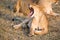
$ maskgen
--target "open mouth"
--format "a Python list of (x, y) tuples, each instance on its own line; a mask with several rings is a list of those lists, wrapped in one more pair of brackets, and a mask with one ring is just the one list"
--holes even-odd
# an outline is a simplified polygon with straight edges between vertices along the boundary
[(31, 6), (30, 8), (29, 6), (30, 12), (28, 15), (28, 16), (32, 16), (34, 14), (34, 10)]

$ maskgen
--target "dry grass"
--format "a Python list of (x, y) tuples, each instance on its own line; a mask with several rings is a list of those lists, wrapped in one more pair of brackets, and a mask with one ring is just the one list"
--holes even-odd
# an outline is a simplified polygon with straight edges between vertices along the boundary
[[(60, 16), (54, 17), (50, 16), (50, 18), (48, 18), (49, 22), (49, 30), (48, 34), (44, 35), (40, 36), (42, 35), (32, 36), (34, 37), (29, 37), (25, 34), (27, 34), (27, 28), (23, 30), (17, 29), (19, 30), (15, 30), (12, 26), (14, 24), (18, 23), (19, 22), (20, 24), (20, 21), (12, 21), (12, 17), (13, 18), (17, 16), (20, 16), (18, 15), (14, 15), (16, 14), (11, 11), (12, 9), (7, 8), (7, 6), (11, 4), (8, 4), (11, 2), (7, 0), (5, 1), (0, 1), (0, 40), (60, 40)], [(56, 13), (60, 13), (60, 3), (56, 5), (53, 5), (53, 9)], [(8, 1), (8, 2), (7, 3), (7, 1)]]

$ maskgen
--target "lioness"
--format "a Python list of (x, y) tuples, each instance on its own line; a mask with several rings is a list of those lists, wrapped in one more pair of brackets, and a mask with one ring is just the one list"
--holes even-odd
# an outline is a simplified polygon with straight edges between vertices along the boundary
[[(31, 24), (31, 26), (29, 28), (30, 32), (29, 30), (29, 36), (31, 36), (37, 34), (42, 35), (48, 33), (48, 20), (46, 16), (44, 11), (42, 11), (38, 5), (29, 5), (30, 12), (28, 16), (29, 17), (33, 18)], [(12, 26), (16, 29), (17, 29), (22, 26), (20, 25), (22, 24), (20, 24)], [(24, 24), (24, 21), (23, 22)]]
[(48, 31), (48, 21), (44, 11), (41, 10), (38, 5), (30, 5), (29, 8), (31, 11), (29, 15), (27, 15), (33, 17), (34, 15), (34, 17), (31, 24), (29, 36), (31, 36), (35, 34), (37, 34), (42, 35), (47, 33)]
[(47, 14), (56, 16), (58, 15), (60, 14), (58, 14), (54, 12), (53, 12), (52, 8), (52, 4), (55, 3), (57, 4), (58, 0), (40, 0), (38, 4), (39, 6), (40, 4), (40, 8), (42, 8)]

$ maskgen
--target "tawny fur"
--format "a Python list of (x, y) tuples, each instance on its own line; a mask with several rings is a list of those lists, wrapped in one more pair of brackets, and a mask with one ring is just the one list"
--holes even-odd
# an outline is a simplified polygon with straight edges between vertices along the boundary
[(25, 14), (23, 15), (28, 15), (28, 14), (30, 11), (28, 7), (28, 4), (32, 3), (31, 0), (17, 0), (16, 5), (15, 3), (14, 10), (17, 12), (15, 13), (19, 13), (19, 11), (23, 12)]
[[(41, 10), (38, 5), (30, 5), (30, 8), (31, 6), (34, 10), (34, 14), (31, 16), (35, 16), (34, 17), (31, 24), (29, 36), (34, 35), (36, 34), (41, 35), (48, 33), (48, 21), (44, 12), (44, 11)], [(38, 29), (38, 27), (43, 30), (39, 31), (35, 30), (37, 27)]]
[[(47, 14), (56, 16), (60, 14), (55, 13), (52, 9), (52, 5), (53, 3), (57, 3), (59, 1), (57, 0), (40, 0), (38, 4), (40, 7), (41, 8), (47, 13)], [(31, 4), (33, 0), (24, 0), (26, 1), (22, 0), (17, 0), (17, 3), (15, 4), (14, 9), (16, 12), (17, 14), (20, 10), (21, 11), (26, 15), (28, 15), (29, 11), (28, 6), (27, 8), (28, 4)]]
[(21, 7), (21, 3), (22, 1), (21, 0), (17, 0), (16, 4), (14, 6), (14, 11), (15, 9), (16, 13), (19, 13), (19, 11)]
[(54, 12), (53, 13), (52, 5), (53, 3), (57, 3), (59, 1), (57, 0), (40, 0), (38, 4), (40, 7), (40, 8), (44, 8), (43, 9), (47, 14), (55, 16), (60, 15), (58, 14)]

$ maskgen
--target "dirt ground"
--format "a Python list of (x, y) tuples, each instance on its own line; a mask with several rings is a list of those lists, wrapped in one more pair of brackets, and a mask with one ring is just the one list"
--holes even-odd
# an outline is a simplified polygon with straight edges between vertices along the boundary
[[(13, 24), (17, 24), (21, 22), (19, 20), (15, 21), (17, 20), (13, 21), (12, 19), (15, 17), (16, 17), (14, 12), (13, 14), (13, 6), (15, 2), (14, 1), (16, 0), (0, 0), (0, 40), (60, 40), (60, 16), (55, 16), (57, 17), (51, 16), (50, 15), (48, 19), (49, 21), (49, 30), (48, 34), (44, 35), (39, 35), (31, 37), (28, 37), (27, 34), (27, 32), (28, 34), (27, 29), (21, 30), (20, 29), (16, 30), (12, 27)], [(53, 5), (53, 9), (54, 11), (55, 12), (59, 14), (60, 14), (60, 1), (57, 5)], [(11, 6), (11, 7), (10, 8), (10, 6)], [(17, 14), (17, 16), (18, 16), (18, 15)]]

